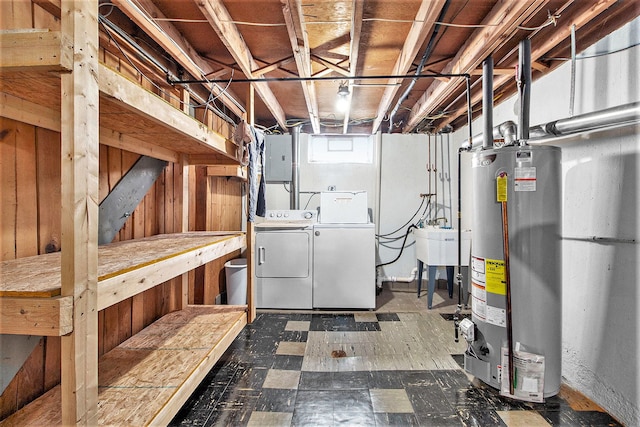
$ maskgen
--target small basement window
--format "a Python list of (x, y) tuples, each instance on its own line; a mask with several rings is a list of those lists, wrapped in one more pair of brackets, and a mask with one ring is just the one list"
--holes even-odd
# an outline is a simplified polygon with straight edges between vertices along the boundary
[(311, 135), (310, 138), (308, 152), (308, 159), (309, 163), (349, 163), (372, 164), (374, 160), (374, 147), (373, 140), (370, 136), (348, 135), (330, 136), (332, 135)]

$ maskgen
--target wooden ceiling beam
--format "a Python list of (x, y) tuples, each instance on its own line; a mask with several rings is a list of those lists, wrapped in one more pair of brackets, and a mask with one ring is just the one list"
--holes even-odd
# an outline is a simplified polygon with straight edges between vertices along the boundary
[(289, 71), (281, 68), (281, 67), (296, 60), (293, 55), (288, 57), (270, 64), (265, 62), (266, 65), (262, 66), (262, 67), (255, 70), (253, 74), (260, 76), (279, 69), (287, 73), (294, 74)]
[[(303, 78), (310, 78), (312, 73), (309, 42), (305, 26), (301, 3), (297, 0), (281, 0), (282, 11), (287, 26), (287, 30), (293, 54), (298, 71), (298, 75)], [(313, 132), (316, 134), (320, 133), (320, 126), (318, 100), (314, 81), (301, 81), (301, 84)]]
[[(311, 54), (311, 59), (317, 63), (322, 65), (327, 68), (344, 76), (350, 76), (350, 70), (342, 67), (338, 64), (335, 64), (315, 54)], [(341, 63), (346, 61), (346, 60), (339, 62)], [(352, 62), (349, 60), (350, 64)]]
[[(597, 6), (587, 5), (581, 5), (581, 8), (574, 9), (572, 13), (563, 11), (575, 2), (569, 0), (566, 5), (562, 8), (563, 14), (561, 24), (549, 35), (542, 31), (536, 31), (535, 34), (541, 36), (532, 38), (531, 60), (532, 64), (532, 68), (543, 72), (547, 72), (549, 68), (545, 65), (538, 62), (545, 54), (570, 37), (572, 25), (576, 25), (576, 29), (580, 29), (617, 1), (615, 0), (600, 1)], [(448, 114), (446, 119), (438, 123), (437, 128), (438, 130), (451, 123), (463, 114), (466, 114), (467, 108), (466, 106), (458, 108), (455, 112)], [(496, 91), (502, 86), (508, 83), (516, 75), (512, 74), (507, 74), (499, 75), (494, 78), (494, 91)], [(475, 105), (482, 100), (482, 91), (472, 95), (472, 105)]]
[[(247, 78), (254, 78), (254, 70), (259, 68), (236, 25), (234, 24), (231, 16), (221, 0), (203, 0), (196, 3), (198, 7), (217, 34)], [(280, 104), (270, 88), (268, 82), (253, 82), (251, 84), (280, 126), (286, 130), (286, 119), (285, 114)]]
[[(324, 77), (333, 72), (335, 71), (331, 68), (328, 67), (324, 69), (313, 74), (312, 77)], [(347, 62), (348, 60), (349, 59), (345, 59), (336, 64), (333, 65), (339, 66), (343, 63)], [(342, 73), (341, 73), (339, 74), (346, 75)]]
[[(135, 0), (140, 8), (135, 5), (129, 0), (113, 0), (112, 2), (147, 34), (154, 40), (188, 72), (197, 79), (202, 78), (215, 70), (205, 59), (201, 57), (170, 21), (162, 20), (166, 17), (151, 0)], [(206, 86), (223, 102), (225, 106), (237, 116), (242, 117), (244, 112), (235, 99), (228, 91), (223, 91), (219, 86), (208, 84)]]
[[(364, 0), (353, 0), (352, 5), (351, 32), (350, 54), (349, 61), (349, 76), (354, 77), (356, 76), (357, 67), (359, 52), (363, 18), (364, 12)], [(344, 114), (343, 125), (343, 134), (348, 134), (348, 126), (350, 119), (350, 109), (354, 88), (354, 80), (349, 80), (348, 85), (349, 91), (347, 103), (348, 107)]]
[[(460, 74), (469, 73), (479, 66), (484, 59), (489, 56), (502, 44), (512, 36), (518, 25), (527, 20), (534, 13), (546, 4), (548, 0), (515, 0), (500, 2), (490, 11), (482, 22), (486, 26), (477, 29), (455, 56), (453, 60), (448, 63), (442, 71), (443, 73)], [(462, 83), (464, 79), (453, 79), (449, 84), (436, 80), (432, 83), (412, 107), (411, 113), (402, 132), (411, 132), (422, 120), (426, 116), (434, 112)]]
[[(420, 48), (431, 33), (441, 11), (445, 3), (445, 0), (423, 0), (417, 13), (413, 23), (391, 73), (391, 75), (405, 75), (413, 65), (413, 61), (418, 54)], [(390, 79), (379, 104), (377, 113), (372, 128), (372, 134), (377, 132), (391, 105), (400, 87), (397, 83), (401, 83), (403, 79)]]

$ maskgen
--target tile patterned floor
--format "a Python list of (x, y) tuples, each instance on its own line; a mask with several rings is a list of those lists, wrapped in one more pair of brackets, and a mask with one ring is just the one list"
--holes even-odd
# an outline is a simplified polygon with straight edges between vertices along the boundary
[[(453, 324), (439, 314), (452, 308), (445, 299), (434, 298), (434, 310), (402, 306), (398, 300), (426, 302), (407, 292), (397, 292), (387, 295), (383, 292), (384, 303), (374, 312), (338, 313), (310, 312), (260, 312), (253, 324), (246, 326), (171, 423), (176, 426), (332, 426), (336, 425), (365, 426), (618, 426), (617, 422), (598, 408), (572, 408), (571, 401), (561, 394), (548, 399), (545, 404), (529, 404), (500, 397), (495, 391), (470, 379), (459, 366), (464, 345), (453, 343)], [(383, 307), (397, 307), (396, 313)]]

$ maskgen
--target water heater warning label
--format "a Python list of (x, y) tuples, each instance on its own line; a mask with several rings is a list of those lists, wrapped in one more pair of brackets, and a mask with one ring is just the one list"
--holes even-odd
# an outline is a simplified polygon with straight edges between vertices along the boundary
[(535, 167), (518, 167), (520, 168), (515, 168), (514, 191), (519, 192), (535, 192), (536, 190), (537, 176)]
[(485, 259), (486, 267), (486, 291), (492, 293), (502, 295), (506, 295), (506, 286), (505, 263), (503, 260), (499, 260)]
[(486, 282), (485, 259), (474, 256), (472, 256), (471, 264), (472, 284), (471, 292), (472, 294), (472, 311), (475, 316), (484, 321), (486, 320), (486, 287), (485, 282)]

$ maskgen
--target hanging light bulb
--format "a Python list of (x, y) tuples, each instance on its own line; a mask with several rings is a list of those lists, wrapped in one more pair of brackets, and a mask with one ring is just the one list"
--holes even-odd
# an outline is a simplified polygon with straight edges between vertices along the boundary
[(340, 112), (344, 112), (348, 111), (350, 102), (350, 92), (346, 82), (340, 83), (337, 95), (338, 95), (336, 103), (336, 109)]

